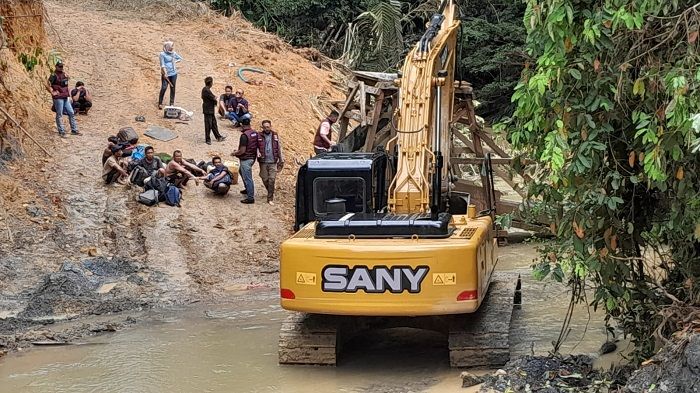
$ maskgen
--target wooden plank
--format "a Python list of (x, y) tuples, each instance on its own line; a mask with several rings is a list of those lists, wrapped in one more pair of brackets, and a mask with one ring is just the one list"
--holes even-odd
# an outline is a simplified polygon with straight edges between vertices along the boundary
[(344, 116), (340, 118), (339, 127), (340, 129), (339, 134), (339, 138), (338, 140), (340, 141), (344, 139), (347, 133), (347, 132), (349, 121), (346, 117), (345, 118)]
[[(470, 158), (455, 157), (451, 157), (451, 161), (460, 164), (481, 165), (486, 158), (478, 158), (474, 157)], [(512, 162), (512, 158), (491, 158), (491, 163), (495, 165), (510, 165)], [(495, 172), (495, 167), (494, 170)]]
[(358, 89), (358, 86), (354, 86), (356, 87), (351, 88), (349, 93), (343, 106), (339, 112), (340, 126), (339, 140), (344, 139), (347, 133), (348, 121), (345, 115), (350, 105), (354, 100), (354, 98)]
[(473, 154), (474, 150), (475, 152), (473, 142), (471, 141), (463, 134), (456, 129), (453, 128), (452, 131), (453, 135), (463, 143), (466, 147), (470, 149)]
[(372, 116), (372, 123), (369, 128), (367, 134), (365, 142), (364, 151), (369, 152), (373, 151), (374, 143), (375, 143), (378, 121), (383, 104), (384, 97), (384, 93), (382, 91), (376, 99), (374, 104), (374, 108)]
[(360, 104), (361, 126), (366, 126), (367, 124), (367, 120), (366, 115), (367, 111), (366, 104), (366, 88), (365, 83), (361, 81), (359, 84), (359, 102)]
[(376, 87), (372, 86), (368, 86), (364, 84), (365, 83), (361, 81), (359, 82), (353, 81), (348, 82), (348, 87), (351, 88), (355, 87), (360, 84), (361, 84), (365, 85), (365, 93), (373, 95), (378, 95), (382, 90)]
[(479, 135), (483, 141), (485, 143), (496, 153), (500, 156), (504, 158), (510, 157), (508, 153), (497, 145), (497, 144), (484, 130), (480, 130), (478, 131)]
[(362, 120), (360, 113), (353, 110), (354, 111), (347, 111), (344, 115), (344, 117), (359, 122)]

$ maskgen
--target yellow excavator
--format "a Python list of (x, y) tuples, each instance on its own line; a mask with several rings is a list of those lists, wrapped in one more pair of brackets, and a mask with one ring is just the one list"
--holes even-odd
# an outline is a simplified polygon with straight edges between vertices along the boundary
[(482, 176), (490, 205), (479, 213), (467, 194), (455, 192), (451, 186), (449, 157), (452, 144), (449, 135), (452, 126), (457, 32), (460, 23), (458, 7), (454, 0), (444, 0), (421, 39), (409, 53), (395, 82), (399, 88), (399, 99), (393, 125), (396, 136), (375, 152), (334, 152), (320, 154), (308, 160), (299, 170), (296, 193), (296, 233), (280, 246), (280, 295), (282, 308), (292, 311), (282, 325), (279, 342), (279, 364), (336, 364), (341, 345), (354, 335), (374, 329), (408, 327), (434, 330), (447, 335), (452, 367), (501, 365), (509, 360), (509, 327), (520, 284), (518, 274), (495, 273), (498, 249), (494, 219), (493, 183), (489, 158), (484, 158)]

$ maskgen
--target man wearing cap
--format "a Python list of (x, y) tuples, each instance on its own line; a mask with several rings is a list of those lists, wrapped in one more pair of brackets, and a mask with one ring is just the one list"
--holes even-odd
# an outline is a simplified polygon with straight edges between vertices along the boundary
[(65, 129), (62, 120), (64, 112), (68, 115), (71, 129), (71, 134), (76, 135), (82, 135), (79, 131), (75, 118), (75, 114), (72, 106), (68, 101), (70, 94), (68, 84), (69, 77), (64, 72), (64, 64), (60, 61), (56, 64), (54, 73), (49, 78), (49, 85), (48, 89), (52, 96), (53, 100), (53, 104), (56, 115), (55, 117), (57, 129), (60, 137), (65, 137)]
[(241, 200), (241, 203), (248, 204), (253, 204), (255, 201), (254, 182), (252, 174), (252, 168), (258, 156), (258, 141), (259, 135), (250, 125), (250, 119), (244, 118), (241, 121), (241, 134), (238, 149), (232, 155), (239, 158), (240, 162), (239, 174), (241, 175), (245, 188), (240, 193), (246, 195), (245, 199)]
[(127, 171), (123, 168), (121, 160), (122, 154), (122, 145), (116, 145), (111, 147), (112, 154), (106, 161), (103, 167), (102, 177), (106, 184), (110, 184), (116, 182), (120, 184), (125, 184), (128, 176)]

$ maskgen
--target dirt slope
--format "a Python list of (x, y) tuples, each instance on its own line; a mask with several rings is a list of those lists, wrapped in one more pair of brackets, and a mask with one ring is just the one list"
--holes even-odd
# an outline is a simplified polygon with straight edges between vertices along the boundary
[[(120, 282), (109, 293), (141, 298), (133, 304), (175, 302), (221, 295), (258, 286), (275, 286), (278, 267), (278, 244), (289, 235), (293, 211), (295, 166), (292, 157), (309, 155), (311, 134), (319, 122), (309, 98), (320, 95), (334, 96), (329, 74), (310, 63), (277, 38), (251, 28), (245, 20), (228, 19), (199, 10), (193, 16), (178, 8), (167, 11), (189, 17), (163, 21), (162, 14), (109, 9), (110, 1), (47, 1), (49, 36), (63, 59), (72, 84), (81, 79), (93, 93), (95, 104), (89, 116), (79, 116), (79, 127), (84, 135), (58, 139), (52, 121), (52, 114), (45, 109), (50, 103), (49, 93), (37, 91), (26, 111), (36, 111), (28, 122), (37, 139), (52, 151), (53, 159), (34, 161), (40, 155), (32, 149), (26, 159), (12, 163), (1, 200), (7, 212), (5, 232), (0, 225), (0, 303), (5, 311), (0, 318), (19, 316), (32, 299), (45, 299), (36, 292), (48, 273), (55, 272), (65, 261), (84, 262), (91, 247), (100, 255), (134, 262), (143, 285)], [(227, 158), (237, 146), (239, 131), (221, 120), (218, 127), (229, 137), (224, 143), (204, 144), (200, 92), (206, 75), (215, 78), (214, 94), (220, 94), (228, 83), (244, 89), (257, 127), (262, 119), (270, 119), (281, 136), (288, 164), (278, 178), (277, 205), (263, 204), (265, 192), (254, 167), (258, 203), (251, 206), (239, 203), (238, 185), (226, 198), (216, 198), (202, 186), (189, 185), (184, 193), (183, 208), (161, 207), (148, 208), (135, 202), (136, 188), (102, 185), (100, 158), (108, 137), (124, 126), (132, 126), (141, 134), (151, 123), (174, 129), (180, 137), (165, 144), (143, 136), (140, 141), (154, 145), (157, 152), (182, 149), (186, 158), (207, 159), (216, 154)], [(165, 38), (173, 39), (184, 61), (179, 64), (176, 104), (195, 112), (195, 119), (186, 125), (163, 119), (157, 107), (159, 72), (157, 57)], [(254, 76), (261, 84), (246, 85), (235, 76), (242, 65), (265, 68), (271, 74)], [(134, 122), (137, 115), (146, 116), (147, 123)], [(63, 310), (70, 315), (80, 315), (82, 310)]]

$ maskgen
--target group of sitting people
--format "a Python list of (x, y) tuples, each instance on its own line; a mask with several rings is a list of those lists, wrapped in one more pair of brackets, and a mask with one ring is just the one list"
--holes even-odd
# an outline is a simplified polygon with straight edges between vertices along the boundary
[(253, 117), (249, 111), (249, 103), (243, 96), (244, 91), (240, 88), (236, 89), (235, 94), (233, 91), (233, 87), (229, 85), (225, 87), (225, 93), (220, 95), (218, 105), (218, 113), (223, 118), (229, 119), (235, 127), (241, 126), (240, 125), (241, 120), (246, 119), (250, 120)]
[(138, 143), (138, 137), (133, 137), (125, 141), (130, 135), (121, 131), (118, 136), (110, 136), (102, 158), (103, 168), (102, 177), (105, 183), (131, 184), (149, 188), (149, 184), (154, 184), (153, 178), (164, 179), (166, 184), (182, 189), (192, 180), (198, 185), (200, 181), (217, 195), (223, 195), (227, 194), (232, 184), (236, 183), (237, 178), (217, 155), (209, 162), (189, 160), (184, 159), (181, 150), (175, 150), (171, 157), (167, 158), (165, 163), (155, 152), (154, 147)]

